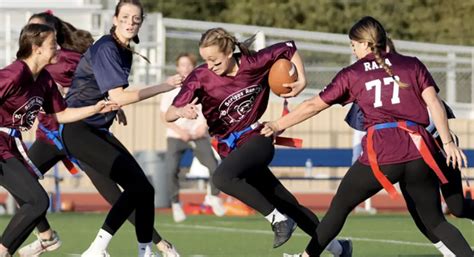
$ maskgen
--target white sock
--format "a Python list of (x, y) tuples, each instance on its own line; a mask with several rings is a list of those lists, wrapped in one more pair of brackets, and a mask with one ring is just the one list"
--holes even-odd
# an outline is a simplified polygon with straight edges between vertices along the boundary
[(138, 243), (138, 252), (139, 250), (138, 256), (142, 256), (151, 255), (152, 251), (152, 243), (150, 242), (148, 243)]
[(334, 239), (327, 245), (328, 246), (324, 249), (330, 252), (335, 256), (337, 256), (341, 255), (343, 250), (342, 246), (339, 242), (338, 240)]
[(96, 237), (89, 248), (94, 249), (100, 251), (105, 251), (109, 243), (113, 236), (109, 233), (106, 231), (102, 229), (100, 229)]
[(450, 251), (450, 249), (446, 247), (442, 241), (436, 242), (438, 243), (433, 244), (437, 249), (439, 252), (443, 254), (443, 257), (455, 257), (455, 254)]
[(271, 223), (274, 224), (274, 223), (283, 221), (287, 220), (287, 217), (279, 212), (277, 209), (275, 209), (268, 215), (264, 217)]

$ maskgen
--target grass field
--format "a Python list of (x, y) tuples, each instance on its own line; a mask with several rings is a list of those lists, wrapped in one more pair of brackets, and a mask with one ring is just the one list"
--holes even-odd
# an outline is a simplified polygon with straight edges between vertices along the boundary
[[(281, 257), (283, 252), (294, 253), (303, 250), (309, 238), (301, 230), (297, 230), (290, 241), (278, 249), (272, 249), (273, 234), (268, 223), (261, 216), (238, 217), (190, 216), (185, 222), (178, 224), (173, 222), (170, 214), (160, 214), (155, 217), (155, 223), (162, 236), (173, 242), (184, 257)], [(358, 215), (350, 216), (340, 236), (352, 238), (354, 245), (354, 256), (362, 257), (377, 256), (421, 257), (440, 256), (434, 248), (417, 230), (409, 216), (405, 215), (395, 215), (379, 214), (374, 216)], [(95, 236), (105, 217), (104, 214), (84, 214), (64, 213), (62, 214), (52, 214), (48, 216), (53, 227), (58, 230), (63, 241), (63, 246), (56, 252), (44, 254), (43, 256), (77, 256), (86, 249), (91, 241)], [(109, 247), (109, 251), (112, 257), (136, 257), (137, 249), (136, 239), (133, 227), (128, 222), (121, 229), (114, 238)], [(474, 226), (469, 220), (448, 219), (460, 229), (469, 243), (474, 246)], [(0, 225), (3, 229), (9, 220), (9, 216), (1, 216)], [(28, 242), (32, 241), (34, 237), (30, 237)]]

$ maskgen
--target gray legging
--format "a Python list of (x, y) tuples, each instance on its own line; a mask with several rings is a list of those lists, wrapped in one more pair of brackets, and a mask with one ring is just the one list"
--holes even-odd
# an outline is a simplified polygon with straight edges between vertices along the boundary
[(9, 253), (12, 254), (17, 250), (17, 245), (21, 245), (28, 237), (40, 220), (45, 214), (49, 206), (49, 202), (48, 195), (38, 181), (36, 177), (30, 173), (24, 162), (14, 158), (10, 158), (0, 162), (0, 184), (8, 190), (18, 202), (20, 207), (16, 214), (12, 218), (5, 229), (1, 238), (1, 243), (8, 248)]
[[(213, 153), (209, 138), (207, 137), (188, 142), (175, 138), (168, 137), (167, 140), (166, 165), (170, 180), (170, 187), (169, 191), (171, 203), (179, 202), (179, 181), (178, 176), (180, 169), (179, 164), (186, 150), (191, 149), (198, 160), (209, 169), (210, 177), (212, 177), (217, 166), (218, 162)], [(219, 191), (212, 182), (212, 180), (210, 180), (211, 195), (218, 195)], [(190, 144), (192, 141), (195, 145), (194, 149)]]

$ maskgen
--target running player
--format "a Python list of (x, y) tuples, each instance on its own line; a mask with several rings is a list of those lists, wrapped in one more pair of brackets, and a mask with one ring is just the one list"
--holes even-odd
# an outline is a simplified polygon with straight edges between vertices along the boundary
[[(437, 164), (442, 168), (443, 175), (444, 174), (449, 182), (449, 183), (440, 185), (441, 191), (445, 201), (452, 214), (456, 217), (474, 219), (474, 200), (464, 198), (462, 183), (461, 170), (450, 166), (443, 165), (445, 158), (442, 158), (441, 162)], [(419, 229), (433, 244), (439, 252), (443, 254), (444, 257), (453, 257), (455, 256), (423, 223), (417, 211), (412, 199), (409, 196), (405, 188), (401, 186), (401, 190), (406, 200), (407, 207), (414, 220), (415, 223)], [(364, 116), (358, 105), (354, 103), (346, 116), (345, 121), (358, 132), (365, 132), (364, 123)], [(438, 141), (438, 145), (442, 145), (442, 141), (437, 131), (432, 119), (430, 119), (430, 124), (426, 128), (429, 133)], [(447, 119), (454, 119), (455, 117), (451, 108), (443, 101), (443, 105), (447, 114)], [(396, 53), (396, 49), (391, 39), (387, 37), (387, 50)], [(457, 146), (459, 146), (459, 141), (456, 135), (451, 132), (453, 139)], [(359, 154), (362, 150), (360, 148)]]
[[(154, 217), (154, 190), (137, 162), (132, 155), (109, 130), (114, 120), (116, 112), (105, 115), (96, 115), (90, 118), (64, 126), (62, 133), (62, 138), (67, 152), (82, 164), (89, 166), (120, 185), (123, 191), (113, 205), (95, 239), (90, 246), (82, 255), (83, 257), (96, 256), (108, 256), (107, 247), (113, 236), (134, 210), (136, 216), (135, 229), (138, 242), (138, 256), (153, 256), (151, 240), (152, 241)], [(122, 106), (138, 102), (164, 92), (171, 90), (180, 85), (182, 78), (179, 74), (168, 78), (165, 83), (136, 90), (124, 90), (129, 86), (128, 79), (134, 51), (129, 46), (130, 42), (139, 43), (138, 33), (143, 21), (144, 15), (141, 3), (137, 0), (120, 0), (116, 6), (110, 35), (103, 36), (88, 49), (79, 62), (69, 91), (66, 96), (66, 100), (69, 106), (81, 106), (96, 102), (101, 99), (112, 100)]]
[(118, 108), (117, 104), (100, 101), (91, 106), (79, 108), (66, 108), (66, 105), (51, 76), (44, 68), (46, 65), (56, 62), (57, 46), (54, 29), (46, 25), (34, 24), (29, 24), (22, 29), (19, 41), (19, 48), (16, 61), (0, 71), (0, 97), (1, 101), (0, 112), (0, 168), (1, 172), (0, 182), (15, 198), (19, 204), (20, 208), (10, 221), (3, 233), (0, 246), (0, 256), (9, 256), (15, 252), (17, 247), (23, 243), (46, 212), (49, 204), (48, 196), (37, 179), (42, 178), (42, 174), (34, 165), (28, 157), (24, 146), (21, 140), (21, 131), (25, 131), (31, 128), (41, 107), (46, 113), (52, 114), (59, 123), (74, 122), (100, 112), (107, 112)]
[[(70, 87), (76, 67), (82, 55), (94, 41), (90, 33), (82, 30), (78, 30), (70, 24), (61, 20), (50, 12), (43, 12), (35, 14), (30, 17), (29, 23), (34, 23), (45, 24), (55, 28), (57, 41), (61, 48), (58, 54), (58, 62), (45, 67), (49, 72), (55, 81), (61, 93), (64, 95)], [(69, 159), (65, 151), (59, 135), (59, 129), (60, 125), (50, 116), (40, 112), (38, 118), (40, 124), (36, 132), (36, 140), (28, 150), (29, 157), (43, 175), (54, 165), (61, 160), (65, 163), (68, 168), (75, 168)], [(23, 247), (18, 252), (21, 257), (38, 256), (45, 252), (57, 250), (61, 245), (61, 241), (58, 236), (58, 233), (52, 230), (46, 218), (43, 218), (37, 226), (38, 232), (38, 239)], [(104, 198), (112, 205), (120, 197), (121, 191), (117, 184), (111, 179), (103, 175), (86, 165), (82, 165), (81, 167)], [(156, 230), (153, 230), (153, 241), (164, 256), (171, 257), (175, 257), (179, 255), (171, 244), (165, 240), (163, 240)], [(129, 220), (133, 225), (135, 222), (135, 213), (133, 212)]]
[(351, 28), (349, 34), (353, 51), (357, 58), (357, 62), (339, 72), (330, 84), (318, 95), (302, 103), (292, 112), (276, 121), (267, 123), (262, 133), (268, 136), (308, 119), (334, 104), (358, 103), (364, 115), (365, 120), (364, 127), (368, 130), (368, 134), (363, 140), (363, 154), (349, 170), (342, 181), (327, 213), (319, 225), (303, 256), (319, 256), (327, 244), (340, 232), (349, 213), (360, 203), (384, 188), (395, 198), (397, 193), (392, 183), (400, 182), (415, 205), (419, 215), (425, 225), (458, 256), (473, 256), (469, 245), (457, 229), (446, 221), (439, 207), (438, 177), (442, 182), (448, 182), (432, 158), (440, 158), (436, 152), (434, 140), (424, 127), (428, 125), (429, 121), (426, 105), (432, 114), (447, 156), (446, 161), (459, 168), (467, 160), (462, 151), (454, 144), (450, 134), (445, 111), (437, 94), (438, 89), (428, 70), (417, 58), (404, 56), (392, 52), (386, 53), (386, 34), (382, 25), (372, 17), (364, 17)]
[[(293, 41), (279, 43), (254, 53), (250, 52), (248, 48), (254, 37), (242, 43), (222, 28), (215, 28), (207, 31), (202, 35), (199, 45), (200, 54), (206, 63), (198, 67), (187, 77), (181, 90), (166, 114), (166, 119), (170, 122), (182, 118), (197, 118), (196, 103), (202, 104), (202, 112), (207, 121), (210, 134), (218, 139), (218, 152), (223, 159), (212, 177), (214, 184), (222, 191), (242, 201), (262, 214), (270, 223), (275, 234), (273, 247), (279, 247), (289, 239), (297, 225), (309, 235), (313, 234), (319, 222), (318, 218), (308, 209), (298, 203), (297, 199), (284, 187), (271, 171), (268, 166), (274, 155), (274, 147), (272, 139), (260, 135), (261, 125), (257, 122), (266, 110), (269, 97), (268, 72), (274, 62), (281, 58), (289, 59), (296, 65), (298, 72), (298, 81), (287, 85), (292, 91), (282, 97), (292, 97), (301, 92), (307, 84), (303, 63)], [(336, 255), (349, 256), (352, 251), (350, 241), (343, 241), (344, 247), (335, 239), (328, 249)], [(241, 54), (233, 53), (237, 45)]]

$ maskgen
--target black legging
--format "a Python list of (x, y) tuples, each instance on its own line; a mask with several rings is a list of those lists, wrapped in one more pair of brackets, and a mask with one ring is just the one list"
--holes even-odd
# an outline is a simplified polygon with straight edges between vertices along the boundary
[[(463, 193), (461, 173), (460, 169), (455, 169), (451, 166), (446, 166), (446, 159), (439, 154), (436, 159), (439, 166), (449, 183), (440, 185), (442, 194), (449, 209), (454, 216), (461, 218), (468, 218), (472, 220), (474, 219), (474, 201), (470, 199), (465, 199)], [(415, 203), (408, 194), (405, 187), (400, 184), (400, 187), (406, 202), (409, 211), (415, 223), (419, 229), (432, 243), (436, 243), (440, 241), (423, 223), (416, 210)]]
[(138, 242), (145, 243), (152, 241), (154, 217), (154, 190), (138, 163), (128, 151), (112, 134), (95, 128), (81, 121), (77, 122), (66, 124), (63, 131), (63, 140), (67, 151), (81, 162), (91, 167), (105, 177), (109, 178), (122, 187), (123, 191), (113, 205), (107, 216), (102, 228), (113, 235), (131, 214), (135, 210), (136, 219), (135, 228)]
[[(392, 183), (400, 182), (401, 186), (405, 188), (407, 193), (412, 199), (420, 218), (429, 230), (438, 238), (454, 253), (459, 257), (472, 257), (472, 251), (469, 245), (458, 230), (453, 226), (447, 222), (441, 211), (438, 180), (436, 176), (422, 159), (419, 159), (401, 164), (387, 165), (381, 165), (381, 169)], [(317, 228), (306, 250), (310, 256), (319, 256), (326, 246), (341, 230), (349, 213), (359, 204), (375, 194), (382, 189), (380, 183), (376, 180), (370, 167), (362, 164), (357, 161), (349, 170), (342, 180), (340, 185), (328, 211)]]
[(231, 152), (222, 162), (217, 168), (212, 179), (215, 185), (222, 191), (240, 200), (265, 216), (270, 214), (275, 208), (293, 219), (303, 231), (310, 235), (314, 233), (319, 221), (315, 214), (305, 207), (299, 204), (297, 200), (280, 182), (274, 175), (268, 167), (274, 155), (274, 146), (272, 142), (272, 138), (257, 135), (252, 137), (240, 147)]
[[(59, 161), (66, 157), (65, 151), (60, 151), (56, 146), (42, 140), (36, 140), (29, 149), (28, 152), (29, 157), (39, 170), (44, 174), (52, 168)], [(107, 202), (112, 205), (118, 200), (122, 192), (122, 191), (114, 181), (108, 177), (98, 172), (89, 166), (83, 163), (81, 167), (98, 191)], [(50, 229), (50, 226), (47, 219), (43, 217), (37, 226), (38, 232), (44, 232)], [(157, 245), (162, 239), (162, 238), (155, 228), (153, 230), (153, 242)], [(135, 212), (134, 210), (128, 218), (129, 222), (135, 225)]]
[(48, 196), (36, 177), (29, 172), (24, 162), (14, 158), (0, 161), (0, 184), (10, 192), (17, 201), (20, 207), (15, 215), (13, 216), (5, 229), (1, 238), (1, 243), (8, 249), (9, 253), (13, 255), (17, 249), (16, 244), (21, 245), (28, 237), (38, 223), (41, 217), (43, 217), (49, 207), (49, 201)]

